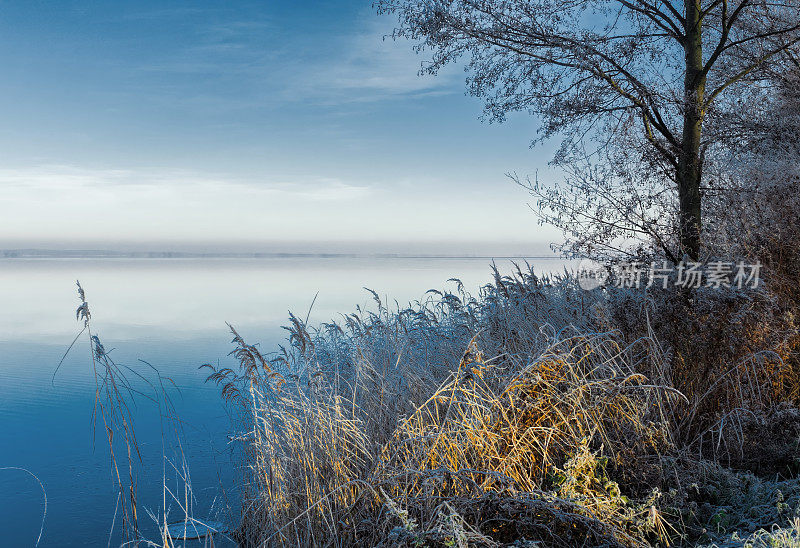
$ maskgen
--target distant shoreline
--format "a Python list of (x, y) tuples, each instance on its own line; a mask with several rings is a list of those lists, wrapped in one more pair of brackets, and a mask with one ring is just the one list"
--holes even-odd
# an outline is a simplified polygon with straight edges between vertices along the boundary
[(218, 252), (144, 251), (84, 250), (16, 249), (0, 250), (0, 259), (260, 259), (315, 258), (325, 259), (346, 258), (409, 259), (473, 259), (480, 260), (503, 259), (534, 260), (566, 260), (564, 256), (510, 255), (461, 255), (386, 253), (329, 253), (307, 252), (232, 252), (228, 253)]

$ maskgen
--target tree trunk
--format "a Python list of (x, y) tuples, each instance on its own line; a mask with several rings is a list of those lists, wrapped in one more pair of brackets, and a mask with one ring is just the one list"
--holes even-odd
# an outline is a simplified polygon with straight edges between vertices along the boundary
[(698, 260), (701, 241), (701, 197), (700, 193), (701, 171), (701, 143), (705, 78), (703, 74), (702, 33), (700, 17), (701, 9), (699, 0), (685, 0), (685, 13), (686, 17), (685, 30), (685, 71), (684, 90), (685, 94), (682, 141), (677, 170), (677, 183), (679, 194), (679, 204), (680, 240), (681, 252), (693, 260)]

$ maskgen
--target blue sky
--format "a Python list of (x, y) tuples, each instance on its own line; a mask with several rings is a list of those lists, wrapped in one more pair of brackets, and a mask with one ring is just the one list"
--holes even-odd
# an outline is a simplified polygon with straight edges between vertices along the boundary
[(476, 242), (506, 241), (522, 249), (540, 249), (559, 234), (539, 226), (527, 205), (528, 195), (504, 176), (507, 171), (553, 178), (558, 175), (547, 167), (549, 148), (528, 148), (537, 128), (533, 118), (518, 114), (502, 125), (480, 122), (481, 101), (464, 95), (464, 73), (456, 66), (434, 78), (416, 75), (425, 55), (414, 55), (409, 42), (384, 40), (394, 21), (374, 14), (369, 2), (215, 1), (171, 2), (38, 2), (0, 2), (0, 205), (0, 240), (3, 244), (180, 246), (238, 242), (241, 246), (262, 247), (275, 242), (329, 241), (421, 244), (441, 242), (468, 247)]

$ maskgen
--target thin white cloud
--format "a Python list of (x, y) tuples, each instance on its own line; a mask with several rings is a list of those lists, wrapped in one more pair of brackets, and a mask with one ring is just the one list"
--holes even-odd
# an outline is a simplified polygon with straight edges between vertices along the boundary
[(296, 181), (270, 180), (253, 176), (248, 178), (220, 175), (212, 175), (193, 171), (161, 168), (127, 169), (89, 168), (70, 165), (44, 165), (17, 169), (0, 169), (0, 196), (8, 199), (25, 195), (32, 197), (41, 192), (56, 193), (73, 193), (138, 192), (157, 190), (161, 192), (185, 192), (193, 195), (234, 192), (290, 197), (299, 197), (314, 200), (329, 201), (358, 199), (370, 193), (370, 187), (345, 183), (338, 179), (324, 177), (308, 178)]
[(451, 67), (435, 77), (419, 74), (426, 56), (414, 52), (412, 43), (405, 39), (395, 40), (391, 38), (392, 24), (388, 19), (374, 16), (364, 21), (364, 30), (358, 34), (347, 38), (340, 52), (305, 67), (291, 81), (291, 91), (296, 97), (320, 99), (335, 102), (351, 102), (374, 101), (397, 97), (455, 93), (461, 90), (462, 84), (457, 82), (458, 67)]
[(318, 220), (335, 211), (350, 216), (364, 206), (372, 191), (370, 187), (322, 177), (301, 179), (294, 181), (270, 181), (254, 177), (218, 176), (183, 170), (131, 169), (97, 169), (62, 165), (0, 170), (0, 237), (12, 240), (51, 238), (108, 238), (146, 240), (160, 240), (171, 238), (201, 241), (216, 238), (284, 238), (291, 234), (309, 237), (320, 229)]
[(516, 241), (524, 234), (542, 234), (533, 217), (514, 192), (449, 192), (443, 181), (431, 180), (424, 199), (400, 178), (385, 184), (368, 186), (324, 177), (268, 182), (238, 177), (226, 177), (184, 170), (126, 169), (96, 169), (62, 165), (0, 170), (0, 241), (101, 241), (163, 242), (359, 240), (384, 241)]

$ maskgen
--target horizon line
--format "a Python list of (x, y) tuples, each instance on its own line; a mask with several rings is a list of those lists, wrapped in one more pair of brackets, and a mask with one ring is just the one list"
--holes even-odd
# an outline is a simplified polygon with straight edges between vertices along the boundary
[(0, 249), (0, 259), (196, 259), (256, 259), (289, 258), (395, 258), (412, 259), (416, 258), (437, 259), (512, 259), (563, 260), (568, 258), (562, 255), (547, 255), (503, 254), (495, 255), (477, 254), (408, 253), (386, 252), (357, 253), (347, 252), (203, 252), (179, 251), (121, 251), (97, 249), (72, 249), (18, 248), (16, 249)]

